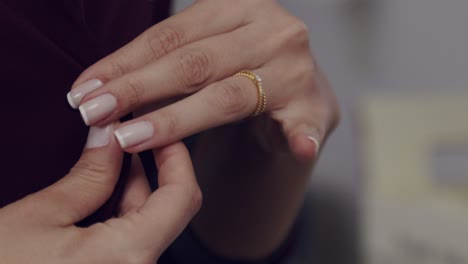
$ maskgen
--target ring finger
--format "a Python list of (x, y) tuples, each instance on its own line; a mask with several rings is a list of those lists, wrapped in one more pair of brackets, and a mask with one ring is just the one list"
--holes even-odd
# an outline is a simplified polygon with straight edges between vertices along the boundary
[[(257, 87), (253, 81), (243, 76), (234, 76), (210, 85), (198, 92), (182, 100), (151, 113), (123, 124), (116, 130), (115, 134), (121, 145), (126, 151), (134, 153), (149, 149), (166, 145), (186, 137), (211, 128), (243, 119), (254, 113), (258, 104), (258, 91)], [(266, 88), (265, 92), (268, 97), (268, 91), (274, 90), (274, 83), (270, 81), (274, 79), (267, 69), (262, 68), (254, 72), (266, 80), (263, 84)], [(268, 102), (266, 111), (268, 111), (274, 102)]]

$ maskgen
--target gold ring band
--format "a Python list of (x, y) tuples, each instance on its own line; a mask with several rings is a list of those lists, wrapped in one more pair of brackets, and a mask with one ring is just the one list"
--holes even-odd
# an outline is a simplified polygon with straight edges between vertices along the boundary
[(234, 76), (241, 76), (245, 77), (249, 79), (254, 83), (257, 88), (258, 92), (258, 101), (256, 109), (252, 116), (256, 116), (261, 114), (265, 112), (267, 104), (267, 100), (266, 95), (263, 88), (262, 79), (258, 75), (251, 71), (245, 70), (244, 70), (235, 74)]

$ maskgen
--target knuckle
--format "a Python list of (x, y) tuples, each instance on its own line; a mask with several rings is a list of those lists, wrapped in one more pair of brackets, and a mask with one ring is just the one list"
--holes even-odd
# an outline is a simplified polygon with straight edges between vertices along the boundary
[(139, 105), (143, 100), (145, 92), (143, 82), (137, 78), (133, 77), (129, 77), (124, 79), (124, 91), (121, 92), (125, 94), (122, 96), (131, 108)]
[(110, 66), (111, 76), (115, 78), (116, 77), (122, 76), (129, 72), (130, 70), (128, 66), (124, 63), (121, 62), (117, 60), (114, 60), (110, 62)]
[(113, 177), (109, 177), (110, 173), (108, 172), (108, 168), (102, 164), (91, 159), (87, 159), (85, 160), (81, 160), (71, 169), (70, 173), (79, 176), (84, 180), (89, 183), (95, 185), (109, 185)]
[(307, 26), (303, 20), (296, 18), (294, 18), (293, 21), (290, 26), (292, 31), (298, 35), (304, 36), (308, 36), (309, 35), (308, 33), (309, 31)]
[(287, 37), (284, 39), (289, 43), (296, 43), (302, 45), (306, 45), (308, 49), (309, 47), (310, 39), (309, 35), (309, 31), (307, 26), (304, 21), (300, 20), (299, 18), (293, 17), (288, 23), (285, 29), (285, 33)]
[(295, 83), (306, 89), (310, 90), (311, 93), (315, 92), (319, 85), (320, 85), (317, 79), (317, 69), (311, 59), (307, 58), (308, 59), (303, 59), (297, 60), (294, 66), (295, 70), (288, 73), (287, 79), (292, 83)]
[(188, 87), (188, 88), (201, 85), (209, 79), (211, 59), (210, 55), (205, 51), (196, 51), (192, 50), (183, 53), (178, 60), (177, 71), (180, 75), (184, 87)]
[(246, 112), (248, 105), (247, 95), (244, 89), (237, 83), (233, 81), (226, 81), (219, 84), (219, 86), (214, 90), (216, 91), (215, 96), (215, 102), (216, 106), (223, 110), (225, 114), (230, 115)]
[(165, 133), (167, 133), (168, 137), (170, 137), (176, 135), (180, 133), (179, 124), (180, 123), (178, 118), (174, 113), (167, 111), (161, 111), (160, 114), (160, 120), (163, 122), (158, 122), (159, 124), (164, 125), (165, 129)]
[(185, 210), (191, 214), (192, 216), (196, 214), (200, 209), (202, 205), (203, 197), (202, 193), (199, 187), (196, 183), (185, 184), (178, 186), (178, 192), (180, 192), (180, 195), (184, 197), (186, 199), (185, 202)]
[(158, 58), (167, 54), (181, 46), (183, 42), (183, 35), (180, 30), (178, 30), (171, 26), (166, 25), (166, 26), (158, 28), (149, 33), (147, 37), (147, 42), (150, 50), (155, 58)]
[(284, 79), (288, 81), (284, 83), (296, 83), (297, 87), (301, 87), (309, 94), (316, 94), (320, 89), (327, 88), (328, 83), (324, 79), (323, 75), (315, 60), (311, 54), (308, 54), (299, 59), (295, 60), (294, 65), (289, 66), (294, 68), (294, 71), (290, 71), (286, 73)]

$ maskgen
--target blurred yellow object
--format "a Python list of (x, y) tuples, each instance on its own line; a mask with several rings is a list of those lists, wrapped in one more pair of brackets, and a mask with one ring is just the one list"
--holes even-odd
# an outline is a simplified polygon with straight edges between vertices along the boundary
[[(468, 152), (468, 93), (454, 95), (394, 96), (383, 95), (371, 96), (363, 100), (361, 111), (363, 139), (363, 155), (365, 174), (364, 214), (362, 226), (365, 264), (399, 264), (406, 263), (411, 264), (428, 263), (435, 264), (468, 263), (468, 171), (463, 171), (468, 163), (468, 155), (463, 154), (464, 148)], [(441, 184), (434, 175), (434, 155), (440, 147), (456, 149), (460, 154), (457, 161), (460, 167), (457, 172), (464, 173), (464, 178), (455, 184)]]

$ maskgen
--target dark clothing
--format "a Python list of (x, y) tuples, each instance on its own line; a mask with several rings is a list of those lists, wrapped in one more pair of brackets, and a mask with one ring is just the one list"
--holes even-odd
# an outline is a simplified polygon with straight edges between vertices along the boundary
[[(84, 125), (78, 113), (67, 105), (65, 97), (73, 82), (84, 69), (113, 51), (123, 46), (155, 22), (168, 16), (169, 1), (158, 1), (157, 5), (148, 1), (121, 0), (0, 0), (0, 32), (1, 36), (0, 57), (0, 83), (2, 87), (0, 110), (4, 117), (0, 131), (1, 147), (3, 155), (0, 183), (0, 207), (46, 187), (64, 176), (79, 158), (85, 142), (88, 128)], [(121, 181), (115, 193), (108, 203), (86, 222), (90, 223), (111, 217), (121, 192), (122, 187), (126, 174), (122, 173)], [(128, 167), (128, 160), (124, 167)]]
[[(161, 0), (0, 0), (0, 83), (2, 90), (0, 108), (3, 118), (0, 132), (2, 156), (0, 182), (0, 208), (25, 196), (49, 186), (65, 175), (79, 158), (86, 139), (88, 129), (83, 123), (77, 111), (70, 108), (65, 97), (73, 82), (85, 68), (124, 45), (155, 23), (169, 16), (169, 0)], [(162, 258), (160, 263), (178, 263), (186, 256), (192, 256), (190, 263), (230, 263), (210, 256), (197, 240), (187, 231)], [(86, 225), (105, 220), (113, 216), (125, 182), (129, 160), (126, 156), (119, 183), (111, 198), (101, 209), (80, 224)], [(194, 259), (194, 255), (199, 255), (201, 262)], [(209, 262), (215, 258), (218, 262)]]

